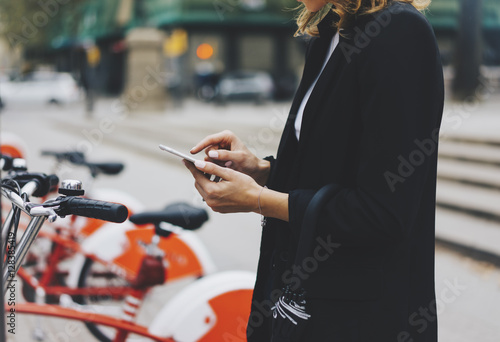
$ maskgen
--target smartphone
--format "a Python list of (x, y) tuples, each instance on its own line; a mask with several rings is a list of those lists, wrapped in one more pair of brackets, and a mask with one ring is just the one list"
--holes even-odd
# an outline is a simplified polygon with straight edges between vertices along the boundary
[(162, 150), (170, 153), (188, 161), (192, 163), (194, 163), (198, 160), (189, 155), (187, 155), (176, 150), (167, 146), (160, 144), (159, 147)]
[[(160, 144), (159, 147), (160, 149), (173, 154), (192, 163), (194, 163), (198, 160), (189, 155), (184, 154), (174, 149), (164, 145)], [(222, 179), (219, 177), (214, 175), (206, 174), (207, 176), (210, 180), (216, 182), (218, 182)]]

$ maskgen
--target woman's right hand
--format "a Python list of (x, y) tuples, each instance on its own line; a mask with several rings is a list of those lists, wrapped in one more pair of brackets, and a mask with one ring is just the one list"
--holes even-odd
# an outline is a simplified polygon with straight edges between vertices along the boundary
[(260, 185), (265, 185), (269, 176), (270, 166), (270, 162), (260, 159), (250, 152), (248, 148), (243, 143), (235, 134), (230, 131), (226, 130), (219, 133), (212, 135), (206, 137), (190, 150), (190, 153), (195, 154), (205, 149), (206, 156), (205, 160), (210, 161), (246, 174), (253, 178)]

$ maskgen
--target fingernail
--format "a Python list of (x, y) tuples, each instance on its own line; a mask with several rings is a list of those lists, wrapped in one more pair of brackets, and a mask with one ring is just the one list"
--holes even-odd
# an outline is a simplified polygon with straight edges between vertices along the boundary
[(232, 161), (228, 161), (224, 164), (225, 166), (226, 167), (230, 167), (232, 165)]
[(213, 150), (212, 150), (208, 152), (209, 157), (216, 159), (220, 156), (219, 155), (217, 151)]
[(198, 168), (199, 168), (203, 169), (206, 165), (206, 162), (198, 160), (195, 162), (195, 166)]

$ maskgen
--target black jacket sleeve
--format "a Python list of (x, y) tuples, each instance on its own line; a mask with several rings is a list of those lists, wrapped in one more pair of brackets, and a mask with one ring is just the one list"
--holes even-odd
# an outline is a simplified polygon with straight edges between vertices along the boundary
[[(432, 29), (425, 18), (415, 10), (392, 14), (389, 23), (381, 28), (378, 34), (366, 35), (365, 46), (357, 46), (353, 39), (353, 51), (350, 63), (356, 63), (361, 138), (357, 153), (359, 157), (354, 186), (347, 187), (339, 184), (337, 193), (326, 205), (322, 212), (321, 221), (337, 240), (362, 240), (375, 241), (401, 239), (409, 233), (419, 212), (423, 193), (433, 187), (435, 192), (435, 172), (437, 144), (443, 101), (443, 85), (440, 58)], [(292, 190), (289, 195), (289, 215), (290, 225), (295, 235), (299, 236), (303, 215), (315, 191), (308, 189)], [(368, 32), (370, 21), (357, 32)]]

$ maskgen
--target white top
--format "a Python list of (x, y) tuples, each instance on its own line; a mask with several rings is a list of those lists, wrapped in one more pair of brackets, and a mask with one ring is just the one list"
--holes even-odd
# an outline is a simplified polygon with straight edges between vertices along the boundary
[(297, 140), (299, 140), (300, 136), (300, 132), (301, 128), (303, 115), (305, 107), (314, 88), (328, 61), (333, 53), (339, 42), (339, 32), (337, 32), (332, 39), (330, 46), (329, 52), (325, 59), (321, 70), (314, 81), (311, 85), (304, 97), (298, 110), (295, 122), (295, 129)]

